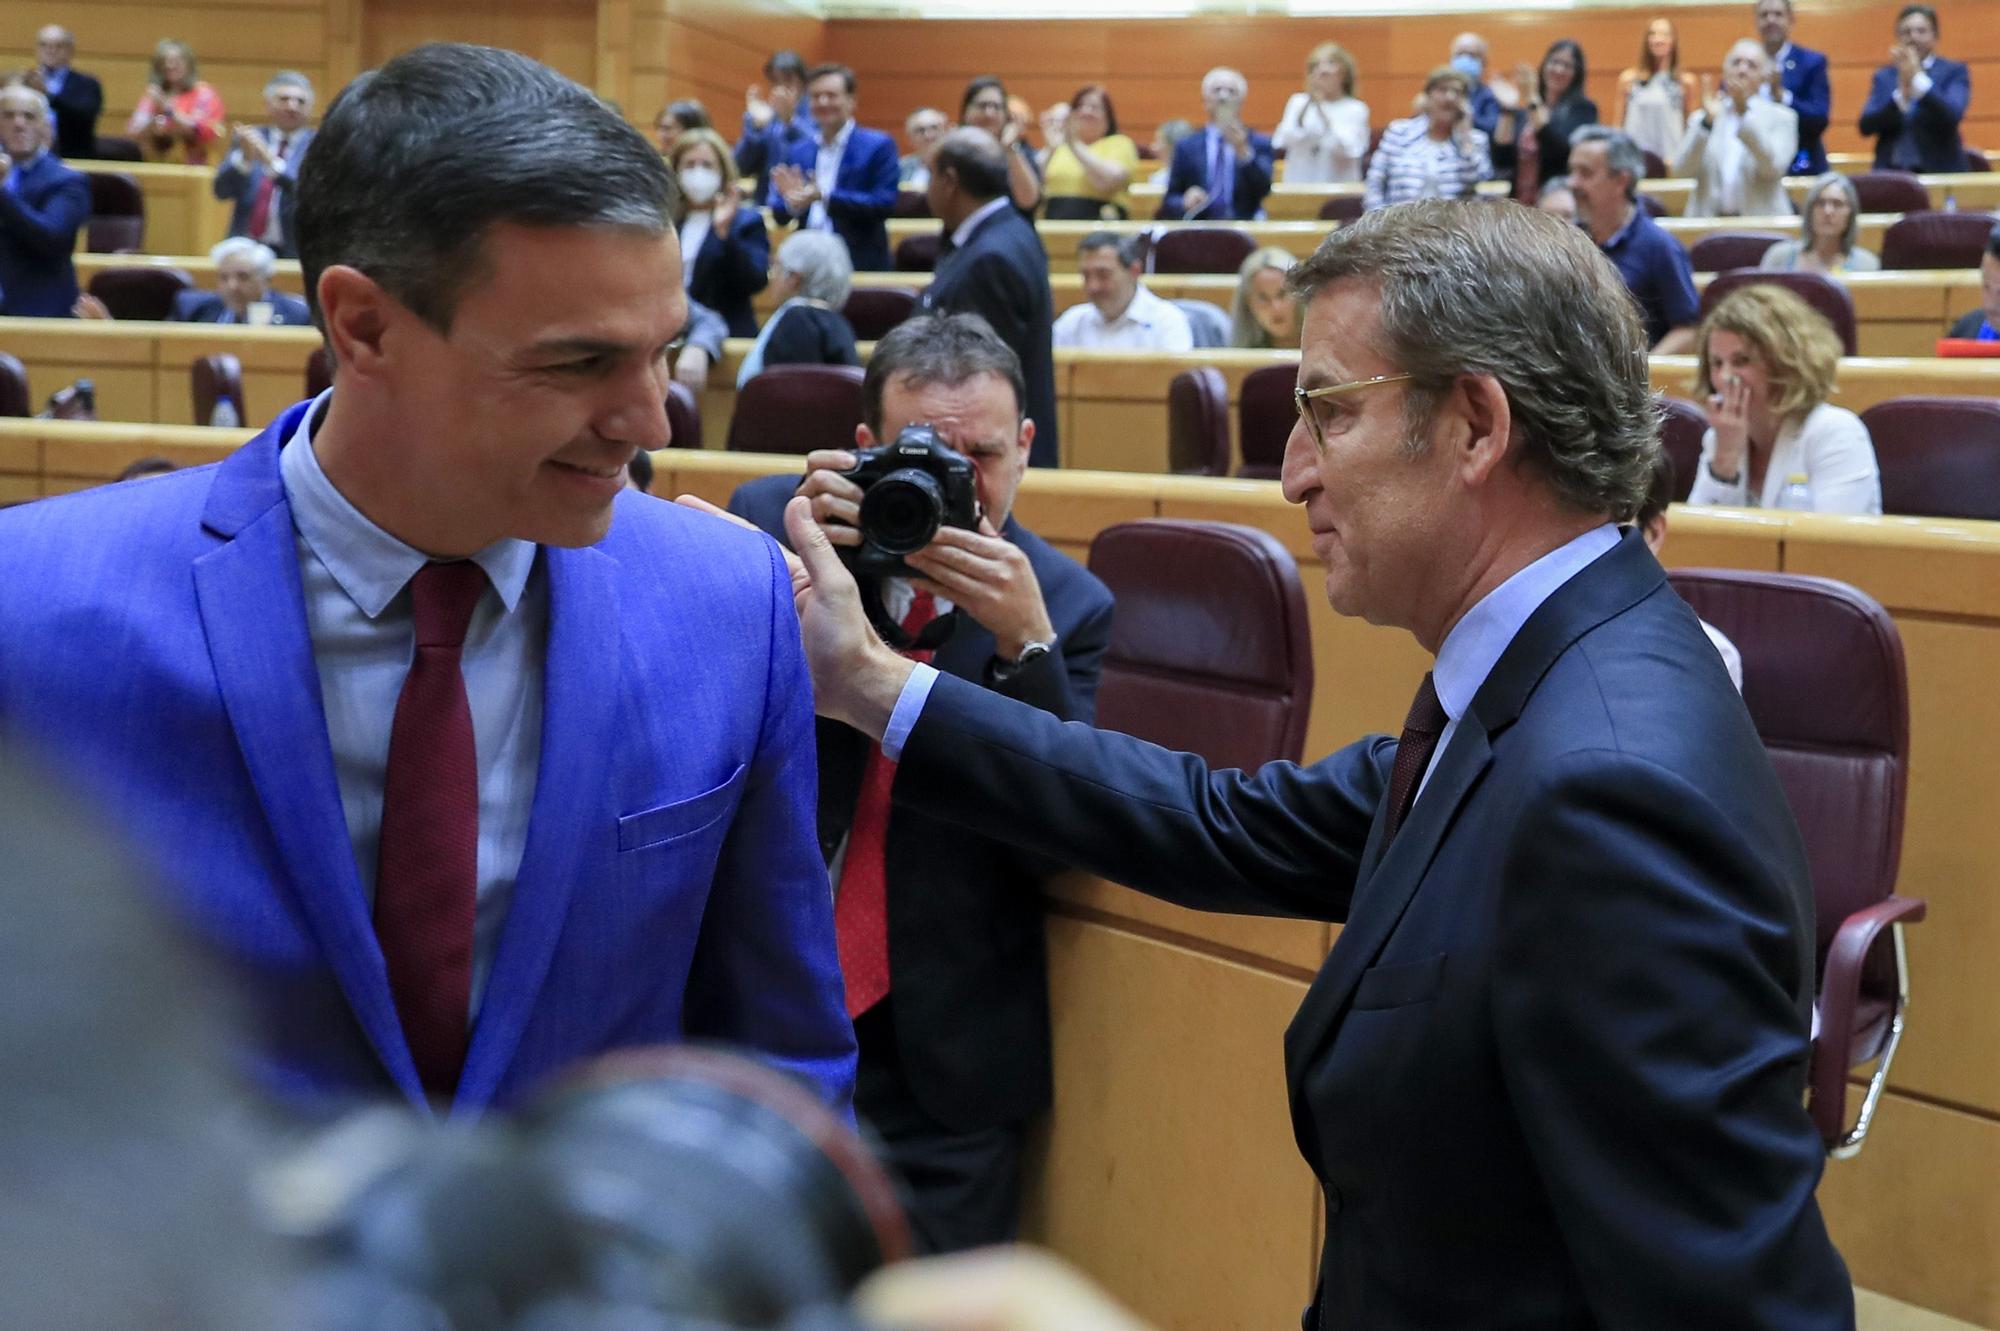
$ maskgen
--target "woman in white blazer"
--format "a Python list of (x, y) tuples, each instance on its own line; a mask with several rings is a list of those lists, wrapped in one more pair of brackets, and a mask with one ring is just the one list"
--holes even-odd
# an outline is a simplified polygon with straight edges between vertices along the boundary
[(1792, 109), (1754, 94), (1770, 76), (1769, 58), (1759, 41), (1747, 39), (1733, 46), (1725, 60), (1722, 91), (1693, 113), (1671, 166), (1674, 175), (1693, 177), (1695, 185), (1684, 214), (1691, 217), (1742, 216), (1788, 216), (1793, 212), (1783, 181), (1796, 153), (1798, 116)]
[(1336, 43), (1326, 41), (1313, 49), (1306, 61), (1306, 90), (1290, 96), (1273, 139), (1274, 148), (1286, 152), (1284, 181), (1287, 185), (1359, 182), (1370, 139), (1370, 109), (1355, 96), (1359, 73), (1352, 56)]

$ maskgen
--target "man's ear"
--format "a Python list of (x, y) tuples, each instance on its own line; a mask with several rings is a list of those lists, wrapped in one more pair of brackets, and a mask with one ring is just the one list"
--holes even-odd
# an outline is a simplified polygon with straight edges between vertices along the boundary
[(316, 289), (325, 334), (337, 365), (362, 378), (380, 376), (388, 358), (384, 344), (394, 301), (372, 278), (352, 267), (338, 264), (322, 271)]
[(876, 446), (876, 437), (867, 424), (863, 423), (857, 425), (855, 433), (855, 444), (858, 449), (867, 449)]
[(1019, 454), (1024, 460), (1031, 455), (1032, 444), (1036, 434), (1036, 423), (1030, 418), (1023, 416), (1021, 422), (1017, 442)]
[(1487, 375), (1470, 375), (1459, 378), (1454, 393), (1460, 400), (1459, 410), (1467, 431), (1460, 446), (1459, 467), (1468, 485), (1479, 486), (1507, 457), (1511, 435), (1511, 409), (1505, 391), (1494, 377)]

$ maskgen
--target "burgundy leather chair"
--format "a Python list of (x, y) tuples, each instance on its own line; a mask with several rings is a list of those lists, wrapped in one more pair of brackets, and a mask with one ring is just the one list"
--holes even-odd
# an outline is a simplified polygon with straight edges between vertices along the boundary
[(1278, 365), (1259, 368), (1246, 375), (1239, 390), (1238, 415), (1238, 443), (1239, 461), (1236, 474), (1239, 478), (1278, 479), (1281, 473), (1286, 442), (1298, 420), (1293, 390), (1299, 377), (1295, 366)]
[(92, 253), (133, 253), (143, 250), (145, 210), (143, 193), (133, 177), (120, 172), (92, 172), (87, 175), (91, 193), (91, 212), (86, 224), (86, 251)]
[[(1672, 571), (1670, 581), (1700, 616), (1730, 636), (1743, 653), (1743, 698), (1776, 770), (1803, 836), (1816, 901), (1819, 1031), (1812, 1048), (1810, 1114), (1831, 1154), (1844, 1159), (1860, 1149), (1903, 1031), (1909, 984), (1901, 924), (1923, 919), (1926, 902), (1896, 894), (1908, 773), (1908, 701), (1903, 649), (1895, 625), (1880, 603), (1844, 582), (1786, 574), (1703, 569)], [(1871, 1062), (1877, 1065), (1852, 1128), (1846, 1114), (1849, 1069)]]
[(1761, 282), (1784, 286), (1799, 296), (1827, 319), (1840, 339), (1845, 357), (1857, 355), (1856, 320), (1852, 300), (1844, 286), (1824, 275), (1808, 271), (1783, 272), (1738, 268), (1719, 273), (1708, 283), (1702, 294), (1698, 313), (1703, 319), (1728, 292), (1747, 284)]
[(818, 449), (853, 449), (856, 429), (863, 419), (862, 368), (853, 365), (788, 364), (774, 366), (753, 377), (738, 391), (726, 445), (729, 450), (802, 455)]
[(929, 206), (927, 195), (922, 191), (903, 189), (898, 192), (896, 201), (891, 210), (891, 217), (901, 219), (919, 219), (933, 216)]
[(1351, 222), (1360, 218), (1364, 210), (1364, 198), (1360, 195), (1343, 195), (1330, 198), (1321, 205), (1318, 211), (1318, 219), (1326, 221)]
[(1657, 153), (1649, 149), (1642, 149), (1644, 164), (1644, 179), (1661, 179), (1668, 177), (1668, 168), (1664, 159)]
[(1247, 231), (1232, 227), (1184, 225), (1159, 229), (1153, 237), (1149, 271), (1160, 274), (1234, 274), (1257, 246)]
[(1914, 173), (1891, 170), (1872, 170), (1848, 176), (1849, 181), (1854, 186), (1862, 213), (1908, 213), (1930, 210), (1932, 205), (1928, 191)]
[(878, 340), (917, 311), (918, 298), (915, 292), (902, 288), (854, 287), (840, 311), (851, 325), (856, 340), (865, 342)]
[(695, 394), (688, 386), (677, 381), (669, 381), (665, 407), (670, 433), (670, 447), (685, 448), (702, 448), (702, 429), (700, 407)]
[(1087, 565), (1111, 590), (1117, 606), (1097, 699), (1097, 724), (1203, 757), (1214, 768), (1253, 768), (1269, 761), (1301, 759), (1310, 705), (1313, 669), (1305, 599), (1296, 563), (1278, 539), (1253, 527), (1188, 520), (1147, 519), (1107, 527), (1092, 541)]
[(0, 417), (29, 417), (33, 415), (32, 399), (27, 374), (21, 360), (10, 354), (0, 351)]
[(1230, 457), (1227, 384), (1220, 371), (1212, 367), (1197, 367), (1179, 372), (1170, 383), (1167, 397), (1170, 470), (1176, 474), (1227, 476)]
[(1974, 173), (1990, 173), (1992, 169), (1989, 158), (1983, 151), (1968, 147), (1963, 149), (1967, 164), (1967, 171)]
[(1889, 226), (1883, 236), (1881, 263), (1884, 270), (1978, 268), (1990, 234), (2000, 218), (1985, 212), (1922, 211), (1911, 213)]
[(192, 275), (180, 268), (135, 265), (103, 269), (92, 276), (88, 284), (89, 293), (103, 303), (116, 320), (165, 320), (171, 312), (176, 296), (194, 287)]
[(194, 424), (207, 425), (213, 422), (215, 410), (219, 402), (226, 399), (231, 403), (239, 423), (248, 422), (243, 389), (241, 363), (235, 355), (219, 353), (196, 357), (191, 366), (191, 382)]
[(1686, 399), (1668, 396), (1662, 398), (1661, 403), (1665, 413), (1660, 432), (1662, 445), (1674, 466), (1673, 502), (1685, 502), (1690, 493), (1699, 463), (1702, 441), (1710, 423), (1704, 410), (1697, 404)]
[(144, 160), (143, 151), (136, 141), (127, 137), (99, 135), (95, 137), (92, 156), (94, 160), (131, 162), (138, 163)]
[(897, 243), (893, 256), (893, 267), (896, 272), (934, 272), (941, 250), (943, 237), (940, 233), (922, 233), (905, 237)]
[(326, 347), (315, 347), (310, 353), (305, 364), (304, 379), (305, 397), (314, 398), (333, 385), (333, 361)]
[(1776, 233), (1760, 231), (1718, 231), (1702, 237), (1689, 249), (1689, 258), (1692, 269), (1697, 272), (1715, 272), (1743, 268), (1756, 268), (1772, 245), (1787, 238)]
[(2000, 401), (1990, 398), (1911, 396), (1880, 402), (1860, 414), (1872, 440), (1880, 470), (1884, 514), (2000, 521)]

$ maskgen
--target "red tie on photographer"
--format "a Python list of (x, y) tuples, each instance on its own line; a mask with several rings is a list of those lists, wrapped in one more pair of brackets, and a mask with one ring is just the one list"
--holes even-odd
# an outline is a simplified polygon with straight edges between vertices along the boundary
[[(886, 838), (896, 764), (885, 756), (879, 744), (872, 747), (864, 769), (835, 900), (836, 940), (850, 1018), (857, 1017), (880, 1002), (890, 989), (886, 900)], [(901, 622), (904, 632), (914, 637), (936, 617), (935, 597), (928, 591), (916, 590), (909, 610)], [(903, 654), (910, 659), (927, 663), (934, 653), (928, 649), (909, 649)]]

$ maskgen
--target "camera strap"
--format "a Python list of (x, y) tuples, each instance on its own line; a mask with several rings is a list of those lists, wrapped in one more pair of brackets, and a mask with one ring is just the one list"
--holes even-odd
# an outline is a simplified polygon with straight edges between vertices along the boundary
[(951, 636), (957, 626), (958, 612), (956, 608), (935, 617), (916, 634), (908, 633), (888, 611), (881, 594), (882, 582), (876, 579), (864, 579), (857, 584), (861, 602), (868, 621), (885, 643), (899, 652), (937, 649)]

